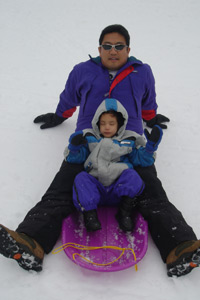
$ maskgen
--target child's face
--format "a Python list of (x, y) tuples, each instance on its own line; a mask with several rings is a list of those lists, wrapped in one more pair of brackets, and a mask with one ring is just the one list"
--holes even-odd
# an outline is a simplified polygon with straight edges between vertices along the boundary
[(101, 115), (100, 120), (100, 132), (104, 137), (109, 138), (113, 137), (117, 132), (118, 130), (118, 125), (117, 118), (113, 115), (109, 113), (105, 113)]

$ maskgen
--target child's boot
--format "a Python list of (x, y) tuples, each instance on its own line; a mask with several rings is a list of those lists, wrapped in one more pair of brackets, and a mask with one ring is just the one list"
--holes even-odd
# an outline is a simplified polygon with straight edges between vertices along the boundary
[(89, 231), (93, 231), (100, 230), (101, 228), (101, 224), (99, 220), (98, 219), (97, 212), (94, 208), (94, 210), (85, 211), (83, 214), (84, 216), (84, 220), (85, 226), (88, 232)]
[(133, 208), (135, 207), (136, 203), (136, 196), (135, 198), (131, 198), (127, 196), (123, 196), (121, 201), (119, 207), (118, 211), (116, 215), (116, 218), (119, 224), (119, 226), (122, 230), (126, 232), (129, 231), (133, 231), (134, 227), (134, 221), (132, 216)]

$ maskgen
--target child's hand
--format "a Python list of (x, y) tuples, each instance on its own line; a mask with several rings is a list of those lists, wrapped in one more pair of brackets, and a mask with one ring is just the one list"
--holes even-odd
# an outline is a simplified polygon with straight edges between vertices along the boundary
[(83, 131), (78, 131), (74, 133), (70, 136), (69, 141), (69, 147), (68, 145), (69, 150), (74, 151), (79, 151), (79, 149), (83, 146), (87, 144), (87, 141), (83, 135)]
[(83, 135), (83, 133), (79, 133), (77, 134), (75, 133), (71, 135), (71, 139), (70, 143), (75, 146), (82, 145), (86, 144), (87, 142)]
[(151, 152), (152, 152), (156, 151), (160, 142), (162, 138), (163, 132), (161, 128), (157, 125), (155, 125), (152, 130), (150, 134), (146, 128), (144, 131), (144, 133), (147, 139), (146, 149)]

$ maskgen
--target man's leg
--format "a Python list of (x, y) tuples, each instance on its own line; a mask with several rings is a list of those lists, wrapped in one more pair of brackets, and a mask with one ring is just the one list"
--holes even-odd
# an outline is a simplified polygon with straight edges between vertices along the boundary
[(63, 219), (69, 215), (74, 209), (72, 201), (72, 188), (74, 179), (77, 174), (83, 170), (83, 165), (77, 164), (70, 164), (64, 161), (61, 166), (60, 170), (56, 175), (53, 181), (39, 203), (28, 212), (24, 220), (18, 227), (16, 231), (22, 233), (24, 233), (35, 240), (39, 243), (46, 253), (50, 252), (55, 244), (60, 234)]
[(196, 236), (192, 228), (187, 224), (180, 211), (171, 203), (169, 201), (160, 181), (157, 177), (155, 166), (152, 166), (144, 168), (140, 167), (135, 168), (135, 169), (141, 177), (145, 184), (145, 188), (143, 193), (139, 198), (138, 208), (140, 212), (147, 221), (148, 225), (151, 235), (161, 254), (163, 261), (166, 262), (166, 259), (171, 250), (172, 250), (181, 243), (186, 241), (197, 240)]
[(52, 249), (60, 234), (63, 219), (69, 215), (74, 209), (72, 202), (72, 188), (74, 179), (77, 174), (83, 170), (83, 165), (70, 164), (64, 161), (59, 171), (55, 177), (52, 183), (40, 202), (33, 208), (29, 211), (24, 220), (18, 227), (16, 231), (11, 230), (0, 224), (0, 253), (6, 257), (16, 260), (21, 267), (27, 270), (41, 271), (44, 254), (44, 252), (49, 253)]

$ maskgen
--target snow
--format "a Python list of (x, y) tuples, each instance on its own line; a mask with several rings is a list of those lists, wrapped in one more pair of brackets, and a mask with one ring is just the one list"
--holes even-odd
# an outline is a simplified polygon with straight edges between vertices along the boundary
[[(200, 212), (199, 195), (199, 177), (200, 161), (199, 150), (200, 142), (198, 138), (199, 134), (200, 88), (199, 89), (200, 49), (199, 29), (200, 25), (200, 2), (196, 0), (109, 0), (84, 0), (80, 1), (62, 0), (0, 0), (0, 134), (1, 138), (0, 159), (0, 195), (1, 203), (0, 222), (13, 230), (21, 222), (27, 211), (38, 202), (48, 187), (60, 166), (69, 135), (75, 128), (77, 113), (69, 120), (58, 127), (42, 131), (31, 121), (39, 114), (55, 111), (59, 97), (69, 73), (75, 64), (88, 59), (88, 55), (97, 56), (98, 39), (101, 31), (105, 26), (115, 23), (120, 23), (127, 27), (131, 36), (131, 54), (151, 65), (156, 79), (157, 96), (159, 112), (169, 117), (171, 121), (160, 145), (156, 163), (158, 174), (170, 199), (182, 212), (187, 221), (194, 229), (198, 237), (200, 236), (199, 216)], [(77, 266), (67, 258), (63, 252), (56, 255), (50, 254), (45, 256), (43, 272), (39, 273), (25, 271), (17, 266), (16, 262), (0, 257), (0, 287), (1, 297), (8, 300), (19, 299), (55, 300), (63, 298), (75, 300), (95, 299), (108, 300), (143, 300), (147, 299), (160, 300), (185, 300), (199, 296), (200, 268), (187, 275), (179, 278), (167, 278), (166, 268), (161, 259), (158, 251), (149, 236), (149, 246), (146, 256), (138, 265), (138, 272), (133, 268), (113, 273), (103, 273), (86, 270)], [(60, 239), (56, 246), (62, 245)]]

